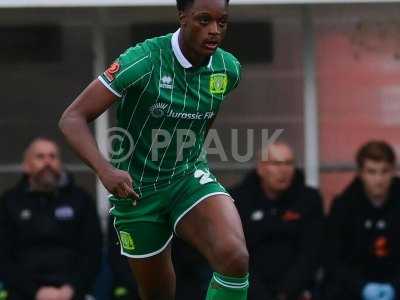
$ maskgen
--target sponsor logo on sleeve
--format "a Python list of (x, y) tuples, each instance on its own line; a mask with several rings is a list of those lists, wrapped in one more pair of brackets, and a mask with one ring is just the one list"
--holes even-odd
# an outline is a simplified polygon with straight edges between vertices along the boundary
[(111, 82), (115, 79), (116, 72), (117, 73), (120, 69), (120, 65), (116, 62), (114, 62), (104, 73), (104, 75), (110, 83)]

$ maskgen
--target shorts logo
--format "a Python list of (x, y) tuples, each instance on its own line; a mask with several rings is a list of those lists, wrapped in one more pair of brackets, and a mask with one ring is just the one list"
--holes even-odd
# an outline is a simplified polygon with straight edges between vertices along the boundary
[(120, 69), (120, 65), (116, 62), (114, 62), (104, 73), (104, 75), (107, 79), (110, 83), (111, 82), (115, 79), (115, 75)]
[(127, 250), (134, 250), (135, 248), (135, 246), (133, 240), (131, 236), (128, 232), (120, 231), (120, 237), (121, 243), (123, 248)]
[(194, 177), (198, 179), (199, 179), (199, 183), (202, 185), (215, 181), (211, 178), (210, 179), (210, 175), (209, 171), (206, 172), (202, 170), (196, 170), (194, 174)]
[(226, 92), (228, 81), (227, 75), (222, 73), (218, 73), (210, 76), (210, 86), (209, 84), (210, 93), (215, 94), (221, 94)]

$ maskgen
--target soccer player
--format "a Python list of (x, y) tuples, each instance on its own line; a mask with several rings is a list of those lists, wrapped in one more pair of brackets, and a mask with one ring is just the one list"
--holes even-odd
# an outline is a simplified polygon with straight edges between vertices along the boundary
[[(175, 290), (175, 276), (171, 258), (170, 242), (174, 233), (193, 246), (207, 259), (214, 271), (207, 294), (207, 300), (246, 300), (248, 285), (248, 255), (240, 218), (230, 196), (209, 171), (206, 160), (202, 158), (202, 146), (208, 130), (225, 96), (239, 84), (241, 66), (233, 55), (218, 48), (227, 30), (229, 0), (177, 0), (180, 28), (175, 33), (147, 40), (127, 50), (100, 76), (89, 85), (66, 110), (61, 118), (59, 126), (71, 146), (95, 172), (110, 193), (111, 210), (121, 246), (121, 253), (129, 258), (129, 262), (138, 283), (140, 295), (143, 300), (174, 300)], [(118, 100), (118, 125), (125, 133), (118, 146), (118, 156), (113, 158), (113, 166), (100, 154), (89, 128), (88, 124), (111, 106)]]

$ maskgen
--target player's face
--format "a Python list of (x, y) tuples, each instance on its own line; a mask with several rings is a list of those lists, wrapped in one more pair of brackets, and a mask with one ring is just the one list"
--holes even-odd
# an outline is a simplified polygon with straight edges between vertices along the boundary
[(179, 14), (184, 41), (187, 47), (190, 47), (193, 52), (200, 56), (209, 56), (213, 54), (222, 42), (226, 32), (228, 20), (228, 6), (225, 0), (195, 0), (194, 3)]
[(388, 192), (393, 178), (395, 174), (395, 168), (387, 162), (383, 161), (376, 161), (368, 159), (364, 162), (363, 166), (359, 172), (360, 177), (363, 183), (365, 190), (367, 194), (370, 198), (379, 200), (380, 199), (384, 200)]
[(259, 162), (257, 169), (258, 174), (263, 182), (267, 186), (269, 190), (279, 193), (284, 191), (288, 189), (292, 182), (294, 175), (295, 170), (294, 165), (294, 156), (291, 150), (287, 145), (282, 144), (270, 145), (267, 151), (268, 151), (268, 156), (266, 160)]
[(53, 181), (57, 179), (61, 172), (61, 163), (59, 153), (57, 146), (53, 143), (49, 141), (37, 141), (31, 146), (26, 155), (24, 163), (24, 169), (27, 174), (31, 177), (36, 178), (42, 180), (46, 180)]

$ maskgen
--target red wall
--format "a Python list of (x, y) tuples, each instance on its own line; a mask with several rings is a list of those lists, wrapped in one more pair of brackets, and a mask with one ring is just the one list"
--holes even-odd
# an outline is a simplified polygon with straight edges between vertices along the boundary
[[(316, 51), (320, 128), (320, 157), (322, 165), (350, 165), (354, 163), (354, 157), (357, 150), (362, 144), (371, 139), (384, 139), (399, 149), (400, 138), (400, 43), (398, 25), (388, 22), (367, 20), (339, 23), (333, 26), (327, 22), (317, 24), (316, 45)], [(328, 202), (336, 194), (350, 181), (353, 174), (340, 172), (332, 173), (322, 172), (322, 190)]]

